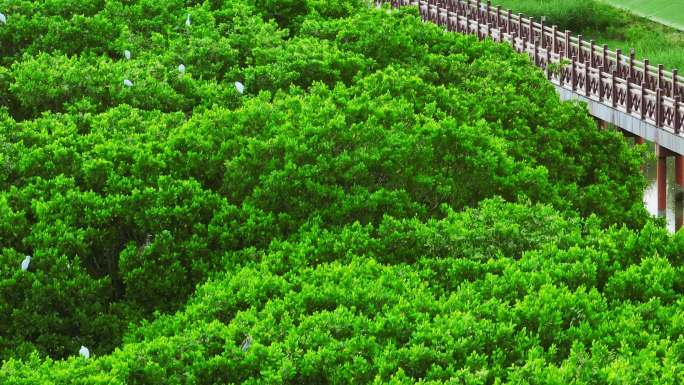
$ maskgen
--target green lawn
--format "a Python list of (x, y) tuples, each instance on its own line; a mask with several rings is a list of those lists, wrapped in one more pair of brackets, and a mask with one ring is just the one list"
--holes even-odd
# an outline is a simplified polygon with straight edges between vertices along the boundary
[(603, 0), (613, 5), (626, 9), (636, 14), (647, 17), (662, 23), (679, 29), (684, 30), (684, 1), (680, 0)]

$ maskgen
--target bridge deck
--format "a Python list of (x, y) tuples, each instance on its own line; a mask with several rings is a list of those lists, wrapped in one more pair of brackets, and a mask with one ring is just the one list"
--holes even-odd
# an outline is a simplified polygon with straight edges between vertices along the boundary
[(587, 103), (590, 114), (595, 117), (605, 122), (613, 124), (627, 132), (644, 139), (655, 143), (677, 154), (684, 155), (684, 137), (673, 133), (672, 131), (658, 127), (653, 124), (632, 115), (606, 105), (596, 100), (589, 98), (560, 86), (554, 85), (562, 100), (578, 100)]

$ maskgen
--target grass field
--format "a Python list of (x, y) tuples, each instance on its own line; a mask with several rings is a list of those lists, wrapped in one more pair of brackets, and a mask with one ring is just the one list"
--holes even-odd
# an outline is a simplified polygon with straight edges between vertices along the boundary
[(680, 0), (603, 0), (613, 5), (628, 10), (638, 15), (643, 16), (684, 31), (684, 2)]

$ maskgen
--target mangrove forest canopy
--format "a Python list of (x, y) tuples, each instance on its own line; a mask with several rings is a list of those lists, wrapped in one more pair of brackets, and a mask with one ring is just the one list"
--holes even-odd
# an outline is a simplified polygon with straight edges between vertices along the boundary
[(420, 20), (417, 9), (378, 8), (367, 0), (0, 0), (0, 185), (0, 384), (680, 384), (684, 379), (684, 235), (672, 235), (648, 215), (642, 204), (644, 148), (630, 145), (617, 131), (599, 129), (582, 104), (562, 103), (542, 72), (508, 46), (448, 32)]

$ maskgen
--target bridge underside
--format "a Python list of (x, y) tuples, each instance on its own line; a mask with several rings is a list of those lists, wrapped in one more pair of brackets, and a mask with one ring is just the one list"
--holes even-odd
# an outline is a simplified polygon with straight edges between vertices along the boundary
[(554, 84), (557, 92), (560, 96), (561, 100), (578, 100), (587, 103), (591, 115), (605, 122), (610, 123), (635, 136), (652, 142), (678, 155), (684, 155), (684, 136), (676, 135), (668, 129), (660, 128), (644, 120), (609, 106), (601, 102), (586, 97), (563, 87)]
[[(643, 139), (656, 143), (657, 163), (657, 204), (659, 216), (665, 216), (667, 198), (666, 173), (666, 160), (668, 156), (674, 156), (676, 181), (680, 191), (684, 190), (684, 137), (675, 134), (667, 129), (659, 128), (648, 122), (632, 115), (606, 105), (598, 101), (584, 96), (566, 88), (554, 84), (557, 92), (562, 100), (576, 100), (586, 102), (591, 115), (603, 122), (610, 123), (621, 129), (626, 133), (637, 138), (637, 142), (643, 143)], [(679, 214), (679, 220), (676, 224), (676, 228), (682, 227), (683, 216)]]

